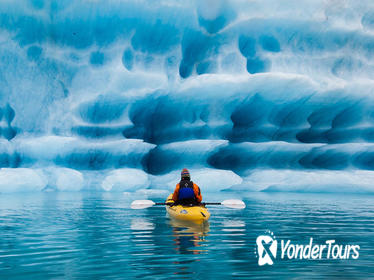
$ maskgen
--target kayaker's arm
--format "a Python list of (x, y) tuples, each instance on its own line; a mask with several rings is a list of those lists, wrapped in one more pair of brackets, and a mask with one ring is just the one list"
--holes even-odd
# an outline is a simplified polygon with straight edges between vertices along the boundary
[(178, 200), (179, 191), (180, 185), (179, 187), (179, 182), (176, 186), (176, 187), (173, 194), (172, 198), (174, 202)]
[(198, 185), (194, 183), (193, 182), (194, 191), (197, 202), (200, 203), (202, 201), (202, 197), (200, 189)]

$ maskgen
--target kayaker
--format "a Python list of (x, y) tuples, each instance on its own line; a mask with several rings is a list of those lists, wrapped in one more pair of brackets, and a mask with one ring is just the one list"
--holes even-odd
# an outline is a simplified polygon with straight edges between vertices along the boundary
[(191, 181), (190, 176), (188, 169), (184, 168), (181, 173), (181, 181), (177, 184), (172, 198), (176, 205), (177, 204), (188, 205), (192, 204), (196, 205), (202, 202), (202, 197), (199, 186)]

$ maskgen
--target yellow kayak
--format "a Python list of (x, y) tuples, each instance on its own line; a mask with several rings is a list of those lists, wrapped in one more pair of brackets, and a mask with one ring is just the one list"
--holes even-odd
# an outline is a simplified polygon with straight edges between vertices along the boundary
[[(171, 217), (178, 220), (189, 221), (200, 223), (208, 220), (210, 216), (209, 212), (205, 206), (181, 206), (183, 205), (169, 206), (167, 204), (166, 209), (167, 211), (170, 216)], [(167, 197), (166, 203), (171, 203), (175, 202), (172, 199), (172, 194)]]

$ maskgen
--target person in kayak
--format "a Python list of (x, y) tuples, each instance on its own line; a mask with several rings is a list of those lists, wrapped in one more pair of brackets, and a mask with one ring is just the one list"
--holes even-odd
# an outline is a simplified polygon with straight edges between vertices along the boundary
[(194, 204), (192, 205), (197, 205), (201, 203), (202, 199), (202, 197), (199, 186), (191, 181), (189, 171), (185, 168), (184, 168), (181, 173), (181, 181), (177, 184), (173, 194), (172, 198), (175, 204), (187, 205)]

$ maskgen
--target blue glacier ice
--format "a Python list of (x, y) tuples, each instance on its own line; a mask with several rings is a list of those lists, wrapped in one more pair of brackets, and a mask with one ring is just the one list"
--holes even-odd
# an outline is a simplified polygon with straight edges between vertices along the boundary
[(306, 1), (228, 1), (224, 0), (184, 1), (127, 1), (7, 0), (0, 2), (0, 168), (0, 192), (45, 191), (77, 191), (89, 189), (147, 194), (159, 191), (165, 194), (174, 188), (180, 168), (186, 167), (192, 169), (192, 176), (207, 191), (272, 191), (373, 193), (374, 163), (374, 1)]

